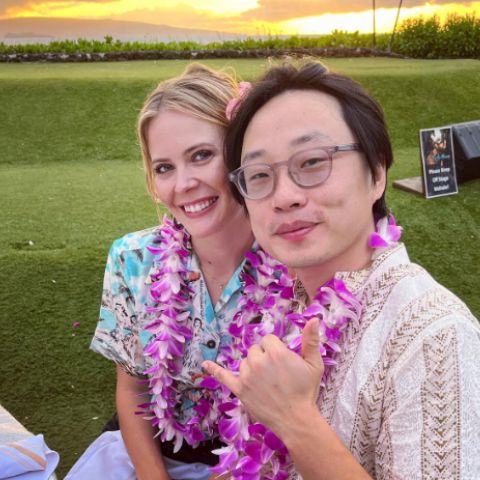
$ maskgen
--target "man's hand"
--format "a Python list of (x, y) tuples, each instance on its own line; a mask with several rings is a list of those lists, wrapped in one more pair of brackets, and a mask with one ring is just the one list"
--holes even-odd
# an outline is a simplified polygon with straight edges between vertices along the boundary
[(319, 348), (318, 319), (314, 318), (307, 322), (302, 334), (302, 357), (291, 351), (275, 335), (268, 335), (263, 338), (260, 344), (251, 347), (246, 358), (241, 363), (239, 376), (210, 361), (205, 361), (202, 366), (219, 381), (228, 387), (242, 402), (252, 417), (265, 425), (281, 437), (282, 431), (288, 428), (289, 422), (295, 422), (298, 416), (304, 417), (309, 412), (316, 411), (316, 402), (324, 367)]

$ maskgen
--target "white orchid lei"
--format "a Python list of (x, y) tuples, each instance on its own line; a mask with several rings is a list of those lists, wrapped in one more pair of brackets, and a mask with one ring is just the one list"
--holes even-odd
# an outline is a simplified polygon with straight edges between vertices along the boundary
[[(218, 474), (229, 473), (233, 478), (241, 480), (258, 480), (262, 479), (281, 480), (287, 479), (293, 469), (293, 463), (284, 444), (277, 436), (263, 425), (252, 421), (238, 398), (212, 377), (206, 377), (200, 384), (206, 393), (194, 408), (196, 414), (185, 423), (180, 422), (176, 408), (181, 401), (174, 376), (181, 371), (185, 343), (193, 336), (187, 324), (191, 299), (187, 267), (189, 234), (181, 227), (165, 216), (154, 246), (148, 248), (155, 256), (156, 271), (152, 274), (151, 296), (155, 305), (148, 310), (156, 317), (146, 328), (153, 336), (143, 352), (152, 360), (152, 366), (146, 370), (151, 401), (139, 406), (145, 411), (163, 441), (175, 441), (174, 451), (180, 450), (183, 441), (194, 447), (201, 441), (218, 435), (226, 446), (213, 452), (219, 455), (219, 464), (211, 469)], [(339, 279), (332, 279), (318, 289), (310, 305), (300, 313), (294, 297), (294, 281), (288, 274), (287, 268), (259, 249), (246, 253), (247, 265), (242, 274), (243, 294), (238, 305), (238, 311), (229, 327), (232, 343), (220, 347), (217, 363), (237, 373), (241, 362), (252, 345), (260, 343), (262, 337), (268, 334), (275, 334), (293, 351), (300, 353), (302, 329), (310, 318), (318, 317), (321, 343), (320, 348), (325, 366), (322, 386), (328, 377), (331, 366), (335, 364), (334, 356), (340, 350), (339, 341), (343, 331), (349, 323), (360, 321), (361, 304)], [(384, 249), (397, 243), (402, 231), (391, 216), (380, 220), (368, 244), (376, 249)]]

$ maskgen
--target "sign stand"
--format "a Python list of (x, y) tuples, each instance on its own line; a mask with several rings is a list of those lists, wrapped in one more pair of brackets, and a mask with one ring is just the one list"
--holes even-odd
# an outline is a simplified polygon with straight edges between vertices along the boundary
[(422, 168), (422, 176), (403, 179), (393, 182), (393, 186), (403, 190), (421, 195), (428, 199), (440, 196), (450, 195), (458, 193), (458, 187), (456, 174), (452, 132), (452, 127), (448, 126), (429, 129), (422, 129), (419, 131), (420, 149), (420, 153)]
[(424, 187), (423, 180), (421, 176), (417, 176), (415, 177), (411, 177), (400, 180), (393, 181), (393, 186), (399, 189), (406, 191), (410, 193), (414, 193), (419, 195), (424, 196)]

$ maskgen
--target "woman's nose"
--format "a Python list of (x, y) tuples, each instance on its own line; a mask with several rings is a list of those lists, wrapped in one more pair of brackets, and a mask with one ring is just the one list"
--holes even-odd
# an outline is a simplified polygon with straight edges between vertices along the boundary
[(184, 192), (190, 190), (198, 185), (199, 181), (194, 171), (188, 167), (183, 168), (179, 168), (177, 172), (177, 176), (176, 180), (175, 189), (176, 192)]

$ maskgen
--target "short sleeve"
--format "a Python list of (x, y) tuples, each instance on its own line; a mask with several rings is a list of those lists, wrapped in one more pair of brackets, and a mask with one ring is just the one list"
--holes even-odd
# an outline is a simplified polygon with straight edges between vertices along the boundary
[(135, 376), (141, 375), (144, 370), (143, 359), (143, 348), (139, 334), (139, 314), (134, 294), (135, 286), (131, 284), (131, 275), (129, 271), (130, 263), (126, 258), (126, 252), (120, 248), (121, 242), (116, 240), (109, 251), (105, 272), (99, 319), (90, 347), (94, 351), (113, 361), (124, 369), (128, 373)]

